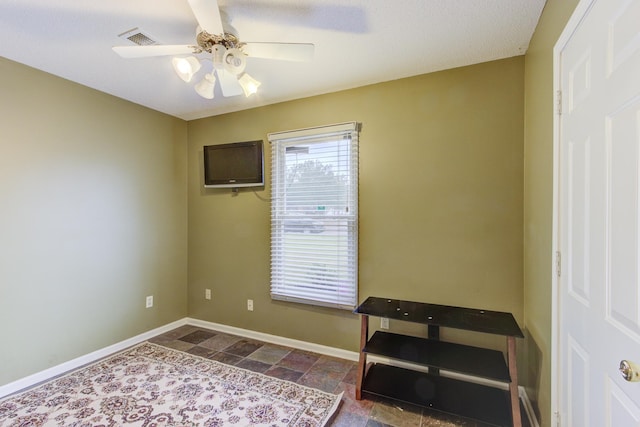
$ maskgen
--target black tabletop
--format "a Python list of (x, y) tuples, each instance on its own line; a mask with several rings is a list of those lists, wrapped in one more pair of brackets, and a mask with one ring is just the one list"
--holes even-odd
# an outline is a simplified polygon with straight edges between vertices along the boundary
[(524, 336), (516, 321), (511, 313), (433, 304), (374, 297), (368, 297), (353, 313), (368, 315), (417, 323), (428, 324), (440, 326), (507, 336), (511, 336), (523, 338)]

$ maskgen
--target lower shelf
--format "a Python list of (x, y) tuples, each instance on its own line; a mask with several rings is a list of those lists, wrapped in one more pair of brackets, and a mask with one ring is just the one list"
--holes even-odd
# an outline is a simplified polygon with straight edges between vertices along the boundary
[(510, 410), (509, 396), (508, 391), (454, 379), (381, 364), (374, 364), (369, 369), (362, 388), (363, 392), (394, 399), (427, 408), (472, 419), (499, 426), (512, 426), (512, 420)]
[(509, 383), (511, 379), (503, 354), (499, 351), (446, 342), (379, 331), (376, 331), (366, 344), (363, 350), (365, 352), (401, 360), (469, 375)]

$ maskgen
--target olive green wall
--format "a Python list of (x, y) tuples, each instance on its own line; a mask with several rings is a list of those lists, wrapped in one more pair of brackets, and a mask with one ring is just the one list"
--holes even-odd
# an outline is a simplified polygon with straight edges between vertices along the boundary
[(524, 258), (524, 284), (525, 322), (527, 330), (526, 347), (527, 372), (525, 380), (529, 397), (539, 409), (538, 417), (542, 426), (551, 426), (551, 348), (552, 250), (553, 136), (553, 48), (579, 0), (548, 0), (525, 58), (525, 113), (524, 234), (525, 243)]
[[(186, 285), (187, 271), (186, 122), (150, 110), (13, 62), (0, 57), (0, 298), (0, 385), (10, 382), (185, 317), (187, 313)], [(155, 307), (144, 309), (145, 295), (155, 295)]]
[[(202, 188), (202, 149), (203, 145), (267, 138), (267, 133), (349, 121), (361, 121), (360, 148), (359, 220), (360, 228), (359, 249), (360, 301), (370, 295), (513, 312), (519, 323), (523, 326), (523, 191), (524, 57), (515, 57), (229, 114), (189, 122), (188, 174), (189, 226), (189, 313), (191, 317), (291, 338), (357, 351), (360, 327), (357, 317), (349, 312), (270, 300), (269, 290), (270, 256), (270, 178), (265, 188), (255, 191), (243, 189), (235, 196), (229, 191)], [(270, 146), (266, 144), (266, 173), (271, 173)], [(246, 311), (246, 299), (254, 299), (255, 312)], [(205, 288), (212, 288), (212, 301), (204, 300)], [(479, 345), (492, 338), (475, 336)]]

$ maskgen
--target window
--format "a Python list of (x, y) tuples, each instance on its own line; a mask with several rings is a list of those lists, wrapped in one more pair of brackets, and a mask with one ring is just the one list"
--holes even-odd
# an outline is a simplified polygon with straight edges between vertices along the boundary
[(291, 301), (353, 310), (357, 302), (358, 182), (358, 123), (345, 123), (337, 125), (269, 134), (269, 140), (272, 144), (271, 283), (271, 295), (273, 299)]

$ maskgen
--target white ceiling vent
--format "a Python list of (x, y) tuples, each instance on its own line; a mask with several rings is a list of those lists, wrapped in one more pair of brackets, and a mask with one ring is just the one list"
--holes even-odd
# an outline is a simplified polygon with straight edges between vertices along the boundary
[(118, 35), (118, 37), (128, 40), (132, 43), (139, 46), (155, 45), (159, 43), (151, 36), (147, 33), (137, 27), (132, 29)]

